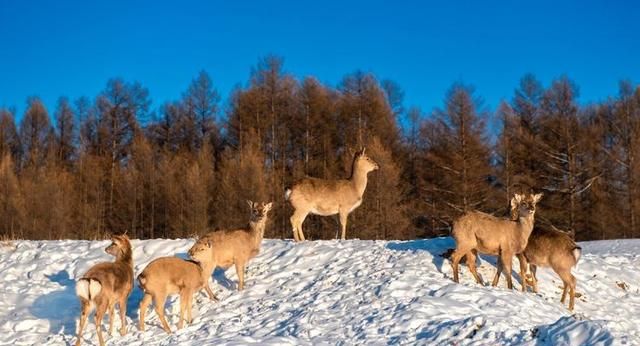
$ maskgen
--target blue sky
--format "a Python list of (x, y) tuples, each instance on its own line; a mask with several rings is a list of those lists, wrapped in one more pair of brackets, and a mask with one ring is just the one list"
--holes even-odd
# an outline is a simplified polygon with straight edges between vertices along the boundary
[(494, 109), (501, 99), (510, 99), (519, 80), (526, 72), (534, 73), (546, 86), (555, 77), (566, 74), (579, 85), (581, 103), (595, 102), (617, 93), (618, 80), (625, 78), (640, 83), (640, 5), (633, 1), (538, 1), (527, 3), (520, 1), (498, 2), (470, 1), (465, 2), (391, 1), (275, 1), (271, 2), (209, 1), (0, 1), (0, 106), (15, 106), (21, 116), (27, 96), (39, 95), (52, 113), (57, 97), (64, 95), (74, 99), (82, 95), (94, 97), (111, 77), (121, 77), (128, 81), (137, 80), (149, 89), (155, 109), (165, 101), (178, 98), (202, 68), (209, 73), (224, 100), (235, 85), (246, 83), (251, 69), (262, 56), (273, 54), (285, 57), (285, 70), (297, 76), (313, 75), (328, 84), (336, 85), (344, 75), (359, 69), (375, 73), (379, 78), (396, 80), (405, 90), (405, 106), (418, 106), (427, 111), (441, 105), (445, 92), (453, 82), (461, 81), (474, 86), (489, 108)]

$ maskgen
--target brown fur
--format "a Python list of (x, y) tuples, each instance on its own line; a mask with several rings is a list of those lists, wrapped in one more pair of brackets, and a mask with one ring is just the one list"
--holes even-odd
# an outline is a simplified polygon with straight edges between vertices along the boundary
[(308, 214), (312, 214), (324, 216), (339, 214), (341, 229), (341, 240), (346, 239), (346, 231), (348, 215), (360, 205), (367, 185), (368, 173), (379, 168), (378, 164), (366, 155), (364, 148), (354, 156), (351, 175), (350, 179), (332, 180), (313, 178), (306, 178), (298, 182), (291, 188), (286, 191), (285, 196), (292, 205), (294, 212), (290, 219), (293, 231), (294, 241), (304, 241), (305, 239), (302, 228), (303, 223)]
[[(569, 310), (574, 310), (576, 280), (570, 270), (577, 264), (580, 255), (581, 249), (566, 233), (555, 230), (546, 230), (535, 228), (530, 236), (528, 244), (523, 253), (518, 254), (518, 258), (520, 263), (520, 272), (522, 283), (522, 290), (525, 291), (527, 286), (531, 286), (534, 292), (538, 292), (537, 279), (535, 274), (538, 266), (545, 267), (550, 267), (556, 272), (563, 282), (563, 293), (560, 301), (564, 304), (566, 297), (568, 291), (569, 295)], [(495, 281), (499, 280), (500, 269), (494, 278)], [(526, 269), (530, 268), (530, 272)]]
[(506, 270), (508, 287), (512, 289), (511, 267), (512, 259), (514, 255), (523, 251), (526, 246), (530, 234), (533, 228), (535, 207), (542, 195), (531, 195), (526, 198), (522, 195), (517, 194), (511, 199), (511, 204), (519, 210), (519, 216), (517, 221), (497, 217), (476, 211), (467, 213), (454, 222), (452, 234), (456, 242), (456, 248), (452, 256), (453, 280), (459, 282), (458, 264), (463, 256), (465, 256), (468, 267), (477, 282), (482, 285), (482, 281), (477, 272), (475, 263), (476, 257), (476, 252), (497, 256), (502, 260), (497, 263), (503, 263)]
[(99, 263), (90, 268), (79, 280), (77, 286), (82, 281), (88, 282), (97, 281), (100, 285), (100, 290), (98, 294), (94, 296), (88, 295), (89, 300), (79, 295), (81, 302), (81, 312), (80, 323), (77, 335), (76, 346), (80, 346), (83, 331), (90, 312), (95, 304), (96, 308), (95, 321), (98, 339), (101, 346), (104, 345), (101, 323), (105, 313), (109, 310), (110, 321), (109, 334), (112, 334), (115, 308), (116, 302), (119, 306), (121, 323), (120, 334), (125, 336), (126, 332), (126, 303), (133, 286), (133, 266), (131, 245), (129, 239), (126, 235), (116, 235), (111, 238), (112, 243), (104, 250), (115, 257), (115, 261)]
[(195, 260), (201, 263), (203, 270), (204, 285), (210, 297), (214, 297), (208, 283), (213, 271), (216, 267), (227, 268), (234, 264), (239, 279), (238, 288), (241, 291), (244, 287), (244, 274), (245, 268), (250, 259), (256, 256), (259, 252), (268, 216), (268, 213), (271, 209), (273, 203), (264, 203), (260, 204), (247, 201), (251, 209), (251, 220), (247, 228), (231, 230), (222, 230), (209, 233), (200, 238), (192, 247), (189, 251), (189, 255)]
[(145, 295), (140, 304), (139, 317), (140, 315), (139, 327), (141, 331), (144, 331), (144, 321), (147, 308), (153, 298), (156, 311), (164, 329), (168, 333), (172, 333), (164, 316), (164, 307), (167, 296), (171, 294), (180, 294), (180, 319), (178, 323), (178, 329), (182, 329), (185, 316), (188, 323), (192, 323), (192, 308), (193, 294), (203, 287), (205, 282), (202, 276), (202, 267), (196, 262), (186, 260), (175, 257), (162, 257), (151, 261), (138, 277), (139, 284)]

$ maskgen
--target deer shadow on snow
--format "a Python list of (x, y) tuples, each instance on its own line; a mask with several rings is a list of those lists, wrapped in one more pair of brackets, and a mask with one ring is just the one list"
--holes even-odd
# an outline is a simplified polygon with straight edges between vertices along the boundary
[(425, 239), (406, 241), (396, 241), (388, 242), (386, 248), (396, 251), (408, 251), (412, 252), (425, 251), (431, 254), (432, 262), (439, 272), (443, 272), (443, 268), (445, 257), (442, 256), (446, 249), (455, 247), (455, 243), (453, 239), (449, 237), (441, 237), (439, 238)]
[[(68, 271), (62, 270), (55, 274), (45, 275), (49, 280), (62, 286), (62, 289), (41, 295), (35, 300), (29, 309), (30, 313), (35, 317), (39, 319), (45, 319), (49, 321), (49, 333), (56, 334), (62, 333), (70, 335), (76, 335), (77, 322), (80, 315), (80, 302), (75, 290), (75, 280), (70, 278)], [(138, 309), (143, 293), (135, 281), (132, 290), (127, 301), (127, 311), (126, 316), (130, 318), (128, 325), (138, 318)], [(106, 315), (103, 321), (103, 328), (108, 322), (112, 315)], [(119, 315), (116, 311), (116, 321), (115, 326), (119, 325)], [(93, 323), (94, 319), (91, 317), (88, 323)], [(93, 309), (91, 316), (95, 314), (95, 309)]]
[[(414, 252), (421, 251), (425, 251), (431, 254), (432, 262), (438, 271), (450, 277), (451, 273), (451, 268), (444, 270), (445, 259), (449, 264), (449, 259), (452, 252), (455, 248), (455, 240), (450, 237), (440, 237), (438, 238), (425, 239), (406, 241), (395, 241), (387, 243), (386, 248), (396, 251), (409, 251)], [(497, 257), (489, 255), (477, 254), (477, 261), (485, 261), (495, 269), (497, 266)], [(519, 282), (521, 282), (519, 274), (519, 265), (514, 265), (512, 271), (512, 275)], [(490, 286), (493, 276), (489, 277), (483, 277), (484, 284)], [(466, 275), (467, 269), (460, 268), (462, 275)], [(516, 260), (514, 264), (518, 262)]]
[(75, 291), (75, 280), (71, 279), (66, 269), (54, 274), (45, 275), (49, 280), (62, 286), (62, 289), (38, 296), (29, 309), (29, 312), (35, 317), (39, 319), (45, 319), (49, 321), (49, 332), (52, 334), (62, 333), (76, 335), (76, 320), (79, 316), (80, 308), (80, 303)]

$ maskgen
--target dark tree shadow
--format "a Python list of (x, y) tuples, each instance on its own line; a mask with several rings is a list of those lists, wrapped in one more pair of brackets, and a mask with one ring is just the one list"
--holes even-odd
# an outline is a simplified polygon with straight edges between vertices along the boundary
[(53, 334), (57, 334), (61, 333), (75, 335), (76, 333), (76, 320), (79, 316), (80, 308), (80, 303), (76, 295), (75, 288), (75, 281), (71, 279), (67, 271), (63, 270), (55, 274), (45, 275), (50, 281), (57, 283), (62, 287), (62, 289), (39, 296), (33, 303), (29, 309), (30, 313), (38, 319), (47, 319), (50, 325), (49, 332)]

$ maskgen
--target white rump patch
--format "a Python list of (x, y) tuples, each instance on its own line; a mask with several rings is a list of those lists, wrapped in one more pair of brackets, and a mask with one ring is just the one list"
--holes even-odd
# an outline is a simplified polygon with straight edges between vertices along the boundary
[(577, 271), (578, 267), (579, 259), (580, 259), (582, 250), (580, 249), (582, 248), (575, 248), (572, 252), (572, 253), (574, 257), (576, 262), (575, 268)]
[(76, 284), (76, 293), (78, 296), (90, 301), (94, 298), (100, 293), (101, 289), (101, 285), (98, 280), (88, 279), (80, 279)]

